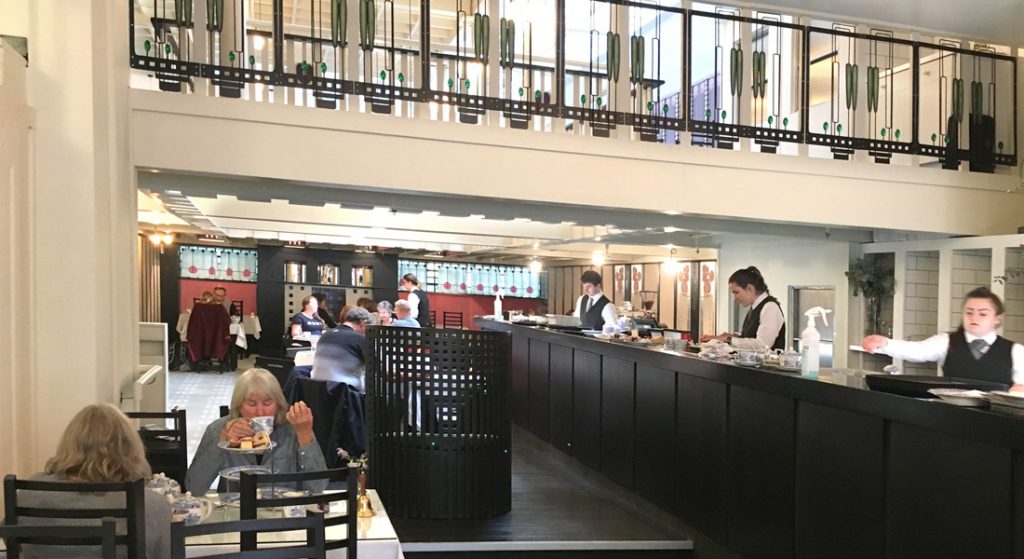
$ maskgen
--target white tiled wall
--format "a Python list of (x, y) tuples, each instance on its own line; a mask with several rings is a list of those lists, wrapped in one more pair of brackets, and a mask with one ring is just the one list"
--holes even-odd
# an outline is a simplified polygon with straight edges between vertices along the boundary
[(991, 262), (991, 249), (977, 249), (973, 250), (954, 250), (953, 255), (951, 287), (950, 324), (953, 329), (961, 325), (964, 299), (964, 295), (975, 288), (983, 286), (988, 287), (992, 286), (993, 276)]
[[(906, 277), (903, 288), (904, 296), (904, 340), (921, 340), (937, 333), (938, 319), (939, 254), (936, 250), (929, 252), (908, 252), (906, 258)], [(903, 370), (905, 374), (926, 375), (936, 375), (936, 363), (914, 363), (904, 362)]]
[[(1008, 274), (1005, 283), (1004, 303), (1006, 308), (1003, 324), (1003, 336), (1019, 343), (1024, 343), (1024, 274), (1013, 277), (1013, 274)], [(1006, 262), (1007, 270), (1024, 268), (1024, 250), (1018, 249), (1007, 249)]]

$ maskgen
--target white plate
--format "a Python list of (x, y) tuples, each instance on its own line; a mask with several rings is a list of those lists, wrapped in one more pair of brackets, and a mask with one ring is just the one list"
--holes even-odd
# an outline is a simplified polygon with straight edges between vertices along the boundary
[(240, 477), (240, 473), (244, 471), (256, 474), (269, 474), (273, 472), (269, 466), (255, 465), (243, 465), (224, 469), (219, 472), (220, 477), (229, 481), (239, 481)]
[(791, 367), (778, 364), (772, 364), (770, 366), (781, 371), (788, 372), (793, 372), (798, 373), (802, 370), (800, 366)]
[(950, 389), (933, 388), (928, 390), (928, 392), (951, 404), (968, 407), (984, 407), (988, 405), (988, 400), (985, 396), (984, 392), (976, 390)]
[(999, 404), (1005, 406), (1019, 408), (1024, 408), (1024, 394), (1001, 391), (995, 391), (987, 394), (988, 399), (993, 403)]
[(251, 449), (231, 448), (228, 441), (224, 441), (219, 443), (218, 442), (218, 447), (229, 452), (239, 454), (262, 454), (272, 449), (278, 445), (272, 440), (269, 446), (260, 448)]
[(763, 363), (759, 361), (746, 361), (738, 359), (733, 359), (734, 364), (742, 366), (753, 367), (759, 367), (763, 365)]

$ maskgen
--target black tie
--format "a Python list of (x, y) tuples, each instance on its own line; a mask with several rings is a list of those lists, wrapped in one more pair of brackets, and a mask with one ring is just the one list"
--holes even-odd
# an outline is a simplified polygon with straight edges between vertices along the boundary
[(585, 296), (585, 300), (584, 301), (582, 314), (586, 314), (589, 310), (591, 305), (591, 299), (589, 296)]
[(969, 343), (972, 354), (975, 360), (980, 360), (984, 355), (989, 345), (984, 339), (975, 339)]

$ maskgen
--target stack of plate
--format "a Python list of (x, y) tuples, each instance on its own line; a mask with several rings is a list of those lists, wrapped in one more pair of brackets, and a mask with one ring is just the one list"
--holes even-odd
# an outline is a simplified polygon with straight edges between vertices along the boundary
[(956, 405), (968, 407), (985, 407), (989, 405), (988, 394), (982, 391), (974, 390), (933, 388), (928, 390), (929, 393), (936, 396), (946, 402)]
[(1024, 393), (1016, 392), (995, 391), (988, 393), (988, 397), (994, 410), (995, 409), (1020, 414), (1024, 414)]

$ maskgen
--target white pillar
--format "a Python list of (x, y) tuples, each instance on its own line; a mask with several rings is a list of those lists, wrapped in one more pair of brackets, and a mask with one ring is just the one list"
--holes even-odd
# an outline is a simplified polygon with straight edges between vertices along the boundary
[[(31, 258), (23, 264), (29, 267), (33, 288), (18, 304), (29, 307), (35, 316), (30, 349), (32, 356), (28, 370), (19, 372), (32, 382), (32, 433), (37, 441), (32, 464), (38, 468), (54, 450), (58, 438), (72, 416), (85, 405), (101, 402), (118, 402), (122, 382), (131, 382), (138, 357), (138, 295), (135, 259), (136, 199), (128, 138), (128, 28), (123, 2), (67, 2), (63, 0), (33, 0), (30, 4), (30, 34), (29, 103), (36, 112), (33, 151), (34, 179), (28, 185)], [(66, 333), (55, 319), (73, 317), (74, 328)]]

